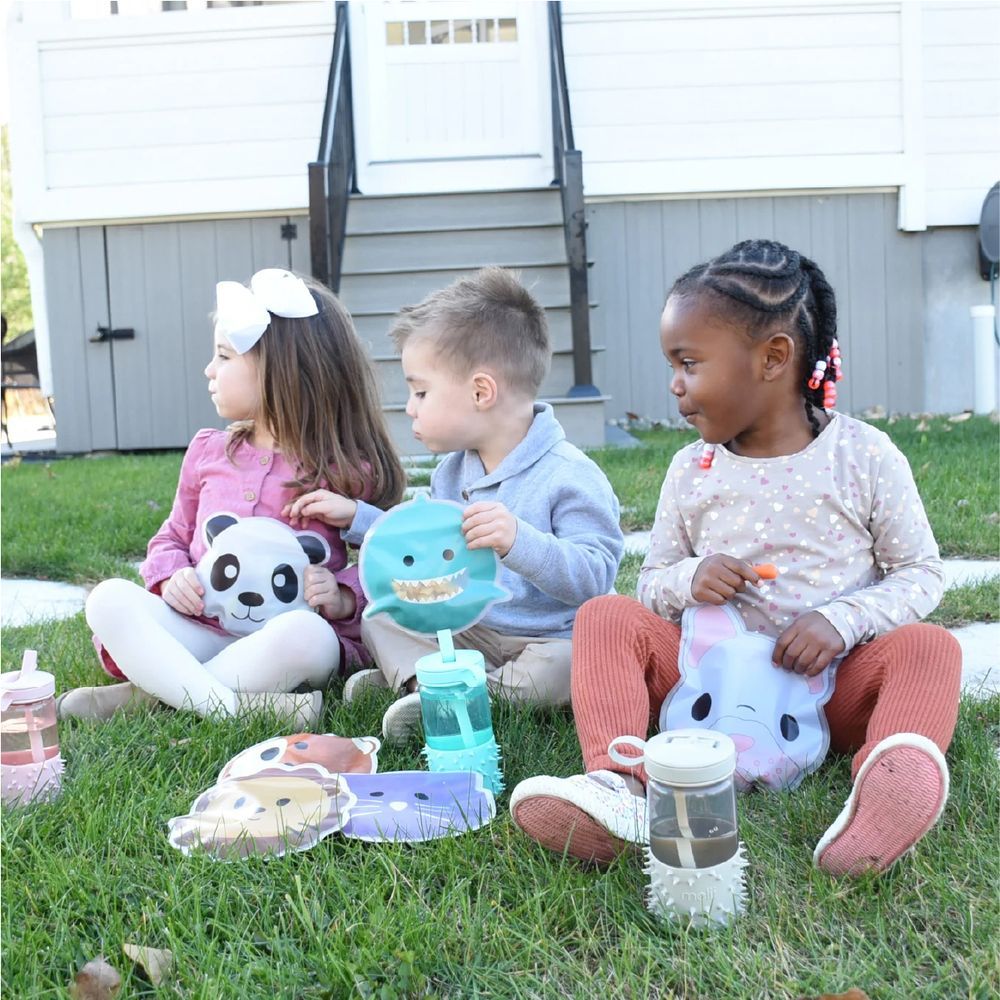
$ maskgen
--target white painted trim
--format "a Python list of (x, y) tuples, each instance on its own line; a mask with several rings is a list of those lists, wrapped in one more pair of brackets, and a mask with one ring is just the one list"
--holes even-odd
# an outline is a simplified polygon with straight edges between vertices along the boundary
[(45, 230), (97, 226), (146, 225), (206, 221), (243, 220), (308, 216), (308, 210), (301, 208), (293, 209), (271, 209), (254, 212), (235, 211), (226, 213), (210, 212), (123, 218), (115, 216), (82, 220), (56, 221), (38, 224), (38, 228)]
[(632, 202), (671, 201), (688, 201), (718, 199), (730, 199), (775, 198), (796, 196), (815, 197), (826, 197), (840, 195), (885, 193), (896, 193), (899, 189), (895, 186), (871, 187), (817, 188), (777, 189), (749, 191), (741, 190), (724, 190), (677, 194), (631, 195), (585, 196), (586, 205), (614, 204)]
[(87, 191), (85, 198), (79, 189), (48, 191), (41, 205), (20, 194), (26, 185), (17, 186), (19, 171), (14, 172), (14, 184), (25, 215), (34, 223), (46, 225), (57, 223), (75, 225), (89, 224), (93, 220), (114, 220), (116, 224), (149, 218), (151, 205), (160, 206), (163, 218), (174, 217), (275, 214), (300, 214), (308, 212), (308, 183), (306, 166), (303, 162), (302, 174), (298, 177), (222, 179), (201, 182), (195, 187), (170, 182), (130, 185)]
[(30, 293), (39, 378), (42, 394), (48, 396), (53, 395), (52, 368), (47, 310), (43, 247), (40, 238), (32, 226), (19, 217), (15, 209), (12, 230), (13, 235), (25, 258)]
[(305, 161), (300, 175), (202, 181), (197, 185), (170, 183), (50, 189), (45, 168), (45, 145), (40, 61), (42, 52), (91, 46), (95, 41), (124, 46), (147, 40), (171, 44), (193, 44), (209, 37), (272, 38), (321, 31), (333, 38), (333, 3), (327, 0), (321, 2), (285, 4), (264, 7), (172, 12), (148, 16), (112, 17), (78, 20), (37, 17), (38, 7), (61, 8), (61, 4), (28, 3), (16, 9), (23, 19), (9, 21), (7, 50), (10, 91), (11, 178), (21, 216), (33, 223), (59, 223), (79, 225), (93, 219), (129, 220), (148, 217), (152, 207), (161, 208), (164, 216), (247, 214), (286, 211), (277, 206), (295, 206), (287, 210), (297, 213), (308, 210), (308, 183)]
[(49, 24), (31, 25), (12, 20), (8, 25), (7, 60), (10, 100), (10, 164), (12, 189), (15, 194), (15, 214), (28, 221), (35, 221), (47, 188), (45, 173), (43, 119), (38, 58), (37, 34)]
[(639, 5), (630, 8), (615, 7), (607, 2), (592, 3), (567, 1), (563, 6), (563, 19), (565, 24), (628, 21), (670, 20), (745, 17), (785, 17), (799, 15), (859, 13), (897, 13), (902, 4), (921, 0), (836, 0), (771, 0), (765, 3), (727, 0), (712, 3), (707, 0), (703, 2), (658, 4), (654, 7)]
[(666, 162), (621, 162), (593, 163), (583, 149), (584, 192), (588, 198), (670, 194), (676, 196), (704, 195), (710, 192), (738, 190), (744, 193), (758, 191), (898, 187), (906, 181), (906, 162), (903, 153), (886, 154), (826, 155), (806, 158), (792, 157), (750, 157), (726, 160), (706, 159)]
[(901, 97), (902, 101), (903, 149), (905, 180), (901, 187), (898, 205), (898, 228), (905, 231), (924, 231), (927, 227), (927, 191), (924, 111), (923, 20), (923, 2), (902, 3), (900, 14)]

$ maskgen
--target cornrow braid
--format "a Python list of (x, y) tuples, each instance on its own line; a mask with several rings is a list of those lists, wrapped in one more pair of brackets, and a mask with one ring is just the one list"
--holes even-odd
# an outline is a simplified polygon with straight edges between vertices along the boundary
[(824, 408), (824, 387), (811, 388), (809, 382), (820, 360), (826, 367), (824, 381), (835, 381), (839, 373), (829, 361), (836, 344), (836, 304), (833, 290), (820, 268), (812, 261), (777, 241), (758, 239), (740, 242), (724, 254), (692, 268), (675, 281), (670, 295), (710, 294), (718, 311), (735, 325), (743, 327), (755, 339), (769, 333), (780, 322), (796, 333), (801, 344), (800, 383), (807, 417), (815, 438), (821, 432), (814, 408)]

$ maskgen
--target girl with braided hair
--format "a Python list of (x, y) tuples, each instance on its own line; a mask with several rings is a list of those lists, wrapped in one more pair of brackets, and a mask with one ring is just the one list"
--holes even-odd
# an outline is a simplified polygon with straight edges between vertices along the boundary
[[(834, 691), (825, 709), (833, 750), (853, 753), (851, 797), (816, 847), (813, 862), (835, 876), (887, 869), (937, 822), (947, 797), (948, 773), (944, 758), (957, 718), (962, 654), (956, 640), (938, 626), (919, 623), (938, 604), (943, 591), (943, 565), (906, 459), (882, 431), (833, 410), (841, 369), (834, 292), (817, 264), (778, 242), (752, 239), (685, 273), (673, 286), (662, 314), (660, 336), (680, 412), (703, 439), (677, 452), (668, 469), (638, 586), (638, 600), (613, 595), (588, 601), (579, 611), (573, 634), (572, 699), (586, 773), (567, 778), (540, 776), (524, 780), (511, 795), (512, 816), (521, 829), (549, 849), (604, 863), (646, 838), (645, 771), (613, 760), (608, 743), (625, 734), (643, 739), (679, 678), (680, 616), (688, 606), (731, 604), (747, 630), (775, 638), (774, 667), (816, 678), (838, 660)], [(763, 584), (754, 563), (775, 563), (778, 578)]]

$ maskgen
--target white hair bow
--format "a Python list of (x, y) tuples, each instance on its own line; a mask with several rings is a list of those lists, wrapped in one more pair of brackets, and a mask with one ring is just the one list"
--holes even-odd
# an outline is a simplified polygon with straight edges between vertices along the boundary
[(228, 339), (237, 353), (242, 354), (249, 350), (260, 338), (270, 323), (271, 314), (288, 318), (300, 318), (317, 315), (319, 311), (313, 296), (303, 281), (286, 269), (268, 268), (256, 272), (251, 279), (249, 288), (238, 282), (223, 281), (216, 284), (216, 322), (219, 329)]

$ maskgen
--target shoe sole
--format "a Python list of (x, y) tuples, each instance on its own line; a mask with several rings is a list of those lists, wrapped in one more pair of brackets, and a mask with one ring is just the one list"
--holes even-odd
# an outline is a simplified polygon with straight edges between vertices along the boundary
[(344, 685), (343, 700), (345, 704), (351, 703), (370, 690), (388, 690), (388, 685), (378, 670), (363, 670), (351, 676)]
[(420, 735), (422, 731), (422, 717), (420, 703), (417, 697), (411, 702), (405, 702), (401, 699), (393, 703), (383, 716), (382, 731), (383, 736), (388, 743), (395, 744), (403, 744)]
[(817, 846), (813, 856), (815, 865), (834, 876), (862, 874), (869, 871), (883, 872), (915, 845), (936, 823), (943, 811), (948, 791), (948, 771), (943, 756), (935, 744), (923, 737), (907, 734), (900, 739), (893, 737), (883, 742), (862, 765), (845, 808)]
[(511, 805), (512, 816), (517, 826), (527, 835), (547, 849), (558, 854), (566, 853), (585, 862), (604, 865), (609, 864), (623, 854), (635, 851), (636, 845), (616, 838), (584, 810), (561, 798), (544, 795), (534, 795)]

